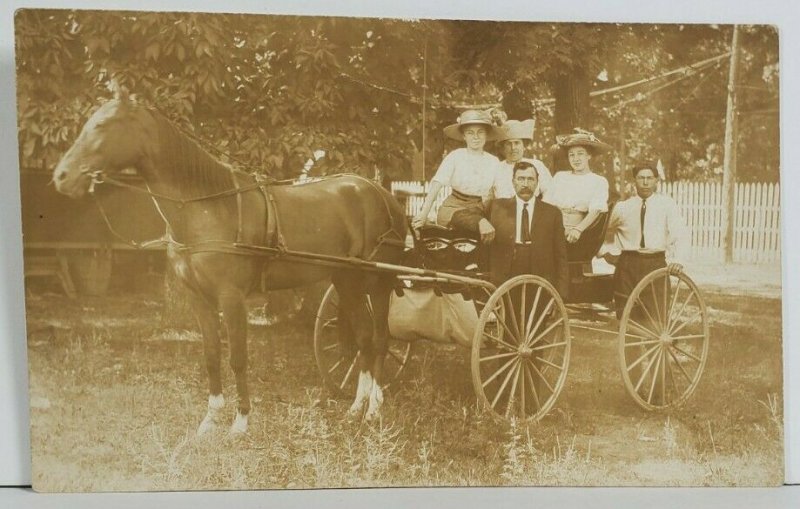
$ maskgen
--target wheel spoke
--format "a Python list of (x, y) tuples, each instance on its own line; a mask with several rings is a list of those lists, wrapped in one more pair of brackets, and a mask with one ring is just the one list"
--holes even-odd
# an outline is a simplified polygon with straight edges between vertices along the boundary
[(533, 341), (526, 341), (526, 346), (533, 346), (538, 342), (552, 330), (565, 320), (562, 317), (550, 325), (541, 333), (536, 337), (531, 340)]
[(654, 332), (640, 324), (635, 320), (631, 317), (629, 317), (628, 320), (631, 324), (638, 328), (641, 331), (653, 338), (659, 338), (660, 335)]
[(658, 345), (655, 345), (644, 353), (631, 364), (627, 367), (627, 371), (629, 372), (646, 358), (654, 351), (658, 348)]
[(675, 363), (681, 371), (686, 378), (690, 386), (693, 382), (692, 378), (686, 371), (671, 349), (666, 350), (672, 358)]
[(688, 320), (684, 322), (678, 326), (672, 331), (669, 332), (670, 336), (676, 334), (684, 328), (691, 323), (693, 323), (697, 318), (702, 316), (702, 309), (701, 309), (694, 315)]
[(336, 327), (338, 325), (337, 323), (338, 319), (337, 317), (333, 317), (326, 320), (325, 321), (322, 325), (323, 329), (324, 328)]
[[(637, 394), (642, 384), (658, 356), (659, 355), (653, 355), (646, 367), (643, 371), (641, 376), (634, 389)], [(659, 347), (658, 345), (651, 350), (652, 352)]]
[(526, 362), (522, 362), (522, 367), (529, 384), (532, 390), (532, 394), (533, 394), (536, 405), (537, 411), (541, 408), (541, 404), (538, 396), (538, 392), (535, 384)]
[(520, 334), (521, 337), (525, 337), (526, 324), (525, 319), (526, 315), (525, 311), (526, 297), (526, 284), (523, 284), (519, 291), (521, 292), (520, 299), (520, 314), (519, 316)]
[(559, 371), (563, 371), (563, 367), (552, 362), (542, 357), (539, 357), (538, 360), (543, 363), (547, 364), (559, 370)]
[[(532, 329), (530, 333), (531, 336), (536, 333), (549, 312), (556, 299), (551, 299), (547, 304), (541, 315), (537, 321), (536, 325)], [(527, 343), (527, 337), (525, 343), (528, 346), (532, 345), (535, 341), (531, 343)]]
[(488, 337), (492, 340), (496, 342), (510, 350), (514, 351), (515, 352), (517, 351), (517, 347), (510, 344), (504, 341), (504, 340), (489, 333), (484, 330), (483, 334)]
[(674, 349), (686, 356), (694, 360), (699, 363), (701, 362), (701, 359), (695, 355), (680, 348), (673, 344), (672, 347)]
[(670, 330), (673, 322), (673, 318), (672, 311), (674, 309), (677, 302), (678, 295), (680, 291), (682, 281), (678, 278), (678, 282), (673, 293), (672, 299), (670, 304), (666, 312), (667, 320), (667, 324), (666, 329)]
[(517, 358), (516, 356), (508, 361), (502, 366), (489, 378), (483, 382), (482, 387), (486, 387), (490, 383), (511, 365)]
[(340, 391), (341, 389), (342, 391), (348, 382), (354, 370), (358, 356), (357, 354), (353, 359), (339, 387)]
[(662, 330), (664, 330), (665, 323), (661, 320), (661, 313), (657, 295), (656, 296), (655, 279), (650, 285), (656, 316), (658, 318), (658, 322)]
[(659, 343), (660, 343), (660, 340), (656, 339), (647, 339), (649, 340), (635, 342), (631, 343), (627, 343), (624, 345), (626, 348), (630, 347), (648, 345)]
[(338, 341), (335, 342), (325, 347), (322, 347), (322, 351), (329, 351), (334, 349), (340, 346)]
[[(499, 400), (510, 380), (515, 373), (519, 363), (517, 362), (508, 372), (504, 380), (496, 394), (494, 399), (491, 404), (491, 407), (494, 408)], [(507, 408), (511, 405), (509, 400)], [(513, 394), (512, 393), (509, 397), (510, 400)]]
[(550, 343), (545, 345), (541, 345), (536, 347), (531, 348), (532, 351), (544, 350), (545, 349), (554, 348), (560, 346), (566, 345), (567, 343), (565, 340), (564, 342), (554, 343)]
[(537, 292), (526, 323), (525, 337), (528, 337), (531, 331), (531, 325), (533, 322), (534, 315), (537, 308), (543, 287), (538, 287)]
[[(504, 317), (501, 317), (495, 313), (497, 320), (511, 337), (515, 339), (519, 343), (518, 337), (509, 327), (505, 322), (505, 315), (508, 313), (503, 313)], [(516, 349), (516, 345), (510, 348)], [(513, 309), (511, 315), (513, 316)], [(498, 338), (493, 338), (498, 340)]]
[(480, 362), (483, 362), (497, 359), (502, 358), (506, 358), (506, 357), (518, 355), (518, 353), (516, 352), (505, 352), (507, 353), (502, 353), (485, 357), (480, 358)]
[(525, 388), (525, 384), (524, 367), (522, 362), (520, 364), (518, 371), (519, 384), (520, 388), (520, 414), (523, 419), (526, 417), (526, 405)]
[[(654, 319), (648, 308), (645, 304), (644, 300), (641, 299), (640, 295), (636, 300), (636, 305), (632, 309), (632, 311), (637, 307), (641, 308), (647, 316), (649, 320), (656, 330), (660, 329), (661, 324)], [(655, 332), (654, 335), (658, 335)]]
[(502, 296), (503, 300), (503, 305), (507, 312), (503, 314), (506, 318), (510, 315), (511, 319), (511, 325), (513, 328), (514, 332), (509, 331), (509, 332), (519, 345), (521, 343), (521, 339), (520, 330), (517, 320), (512, 300), (509, 293), (507, 293)]
[(334, 364), (328, 369), (328, 373), (331, 373), (337, 369), (345, 360), (345, 359), (346, 358), (342, 357)]
[(539, 370), (535, 364), (535, 362), (527, 361), (531, 367), (541, 379), (543, 381), (550, 391), (551, 395), (555, 394), (555, 391), (544, 376), (542, 372)]
[(519, 378), (519, 373), (521, 368), (521, 364), (519, 362), (514, 369), (514, 374), (510, 392), (505, 414), (507, 419), (509, 412), (514, 405), (517, 386)]
[(652, 398), (655, 386), (656, 386), (656, 380), (658, 379), (659, 375), (663, 351), (663, 349), (658, 352), (656, 356), (656, 363), (655, 367), (653, 371), (653, 376), (650, 389), (648, 394), (648, 398), (647, 400), (648, 404), (652, 404)]
[(665, 363), (668, 368), (669, 377), (673, 390), (676, 395), (681, 394), (677, 386), (674, 375), (672, 365), (673, 362), (670, 361), (671, 356), (671, 352), (666, 348), (667, 355), (665, 355)]
[[(673, 327), (675, 324), (682, 315), (688, 303), (691, 299), (695, 292), (690, 291), (685, 299), (682, 304), (681, 307), (671, 320)], [(670, 327), (666, 330), (671, 334), (674, 334), (674, 330), (673, 332)]]
[(675, 341), (679, 340), (700, 339), (704, 339), (706, 336), (703, 334), (691, 334), (693, 335), (675, 336), (671, 336), (671, 339)]
[(660, 381), (661, 383), (661, 404), (665, 406), (667, 405), (666, 396), (666, 362), (667, 358), (664, 347), (661, 351)]

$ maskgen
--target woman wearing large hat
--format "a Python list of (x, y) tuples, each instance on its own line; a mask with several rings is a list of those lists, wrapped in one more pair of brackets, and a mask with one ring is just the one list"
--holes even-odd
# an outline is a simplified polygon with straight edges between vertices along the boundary
[(417, 228), (423, 226), (434, 203), (442, 187), (451, 186), (452, 194), (446, 198), (440, 207), (437, 216), (437, 223), (442, 226), (448, 226), (453, 213), (459, 210), (473, 206), (480, 206), (482, 201), (489, 198), (495, 178), (499, 161), (494, 155), (483, 151), (486, 142), (497, 138), (498, 132), (488, 111), (468, 110), (459, 115), (457, 123), (448, 126), (443, 130), (446, 137), (465, 142), (466, 146), (452, 151), (444, 158), (431, 182), (427, 196), (419, 213), (412, 219), (412, 227)]
[(591, 132), (576, 128), (574, 134), (558, 135), (553, 149), (564, 151), (573, 170), (557, 172), (544, 196), (544, 201), (561, 208), (564, 221), (566, 238), (569, 243), (574, 243), (579, 239), (584, 230), (590, 226), (600, 213), (607, 212), (608, 206), (609, 185), (607, 179), (591, 171), (590, 162), (595, 156), (610, 151), (611, 147), (601, 141)]
[(500, 133), (497, 140), (503, 151), (504, 159), (500, 164), (495, 180), (493, 193), (495, 198), (510, 198), (516, 195), (513, 184), (513, 168), (516, 163), (522, 161), (530, 163), (536, 169), (538, 176), (538, 189), (537, 194), (544, 193), (552, 180), (551, 172), (541, 160), (523, 157), (526, 145), (532, 143), (535, 125), (534, 119), (522, 120), (507, 120), (499, 129)]

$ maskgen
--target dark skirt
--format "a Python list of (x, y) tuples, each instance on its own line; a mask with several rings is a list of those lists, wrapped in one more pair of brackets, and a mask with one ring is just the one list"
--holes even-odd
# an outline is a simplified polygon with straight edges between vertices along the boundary
[[(624, 251), (621, 255), (617, 263), (614, 275), (614, 298), (617, 318), (620, 318), (630, 294), (635, 287), (646, 275), (655, 270), (666, 267), (665, 255), (663, 252), (657, 253), (641, 253), (634, 251)], [(640, 313), (634, 312), (634, 316), (640, 316)], [(654, 304), (644, 303), (650, 307)]]

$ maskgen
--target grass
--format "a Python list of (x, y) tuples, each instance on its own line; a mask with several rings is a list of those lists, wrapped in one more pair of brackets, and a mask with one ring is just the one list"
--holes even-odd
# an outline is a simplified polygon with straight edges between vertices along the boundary
[[(539, 423), (499, 422), (477, 406), (471, 385), (467, 351), (447, 345), (421, 344), (404, 380), (387, 395), (381, 420), (373, 423), (353, 422), (345, 417), (350, 400), (332, 398), (321, 386), (313, 359), (312, 334), (307, 327), (269, 317), (256, 305), (250, 329), (250, 378), (253, 407), (249, 434), (233, 440), (223, 431), (199, 439), (194, 432), (206, 410), (206, 381), (201, 340), (192, 332), (160, 329), (160, 310), (151, 294), (72, 302), (49, 293), (28, 300), (29, 347), (34, 488), (44, 491), (93, 491), (391, 486), (598, 485), (775, 485), (783, 482), (783, 438), (781, 388), (780, 301), (711, 298), (709, 303), (721, 320), (712, 322), (711, 357), (699, 389), (685, 407), (668, 414), (650, 414), (638, 408), (625, 393), (616, 370), (614, 340), (576, 332), (568, 382), (553, 411)], [(227, 418), (234, 418), (235, 391), (226, 361), (223, 365)]]

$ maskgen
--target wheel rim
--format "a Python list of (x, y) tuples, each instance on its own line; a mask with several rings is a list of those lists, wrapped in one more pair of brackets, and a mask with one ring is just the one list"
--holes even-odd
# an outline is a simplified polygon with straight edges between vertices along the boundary
[(621, 374), (627, 390), (639, 405), (649, 410), (659, 410), (671, 408), (681, 405), (689, 398), (698, 385), (707, 360), (709, 344), (709, 325), (706, 305), (695, 283), (686, 274), (672, 275), (664, 268), (652, 272), (640, 281), (629, 296), (621, 318), (618, 342)]
[[(359, 353), (354, 342), (340, 340), (338, 330), (338, 294), (332, 284), (326, 292), (321, 302), (315, 321), (314, 344), (315, 358), (319, 372), (326, 387), (338, 396), (352, 396), (356, 392), (358, 376), (357, 362)], [(384, 389), (388, 387), (397, 379), (404, 369), (411, 355), (413, 343), (394, 339), (390, 337), (384, 367)]]
[(552, 408), (565, 383), (569, 363), (571, 339), (566, 309), (555, 288), (542, 278), (530, 275), (516, 276), (499, 287), (488, 300), (480, 316), (472, 347), (472, 372), (475, 391), (480, 401), (495, 414), (506, 419), (513, 417), (529, 420), (538, 420)]

